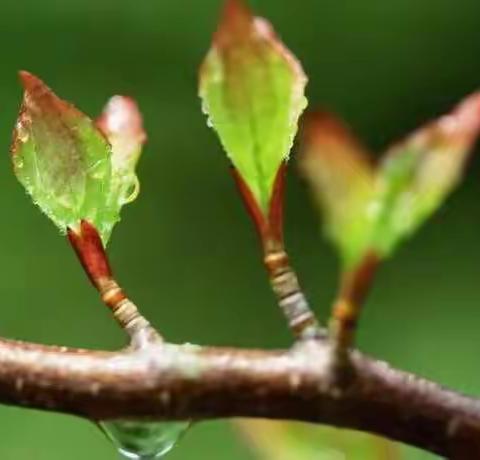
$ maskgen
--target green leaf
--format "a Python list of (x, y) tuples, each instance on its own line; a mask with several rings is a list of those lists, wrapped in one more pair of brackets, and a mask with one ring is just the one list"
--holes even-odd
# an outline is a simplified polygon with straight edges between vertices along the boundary
[[(27, 72), (21, 72), (20, 77), (25, 90), (21, 109), (15, 129), (11, 150), (15, 173), (34, 201), (47, 216), (64, 232), (69, 228), (77, 229), (81, 220), (86, 220), (93, 224), (99, 232), (105, 245), (108, 240), (114, 225), (119, 219), (119, 212), (126, 199), (122, 195), (127, 187), (132, 185), (131, 175), (122, 174), (123, 179), (119, 179), (119, 169), (113, 161), (111, 146), (105, 137), (90, 119), (70, 104), (60, 99), (38, 78)], [(130, 162), (124, 169), (133, 172), (134, 162)]]
[(372, 221), (368, 212), (368, 206), (374, 195), (375, 173), (367, 153), (343, 124), (332, 116), (322, 111), (305, 117), (302, 130), (303, 152), (300, 158), (301, 171), (309, 182), (323, 214), (325, 232), (339, 250), (344, 265), (349, 266), (354, 265), (363, 255), (370, 238)]
[(269, 23), (263, 19), (254, 17), (240, 0), (228, 0), (222, 19), (214, 38), (213, 44), (202, 66), (200, 78), (200, 92), (204, 110), (209, 115), (209, 123), (217, 131), (224, 148), (239, 174), (251, 191), (260, 210), (266, 215), (269, 208), (275, 177), (283, 161), (287, 159), (297, 130), (298, 118), (306, 106), (304, 91), (307, 79), (299, 63), (276, 36)]
[(451, 113), (425, 126), (408, 137), (402, 142), (388, 150), (379, 167), (377, 181), (377, 223), (373, 238), (377, 251), (385, 255), (390, 254), (403, 239), (411, 234), (442, 205), (448, 195), (459, 182), (470, 151), (477, 137), (480, 127), (480, 94), (474, 94), (466, 99)]
[(400, 242), (413, 233), (440, 207), (459, 181), (466, 161), (480, 129), (480, 94), (474, 94), (466, 99), (448, 115), (428, 124), (408, 137), (404, 141), (389, 149), (377, 168), (373, 168), (365, 152), (341, 123), (323, 114), (318, 114), (308, 117), (303, 131), (302, 168), (323, 211), (325, 229), (340, 251), (345, 271), (358, 265), (368, 252), (382, 258), (389, 256)]

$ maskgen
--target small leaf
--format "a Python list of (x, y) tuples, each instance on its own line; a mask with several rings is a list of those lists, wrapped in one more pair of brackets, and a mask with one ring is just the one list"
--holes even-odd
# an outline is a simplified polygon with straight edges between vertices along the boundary
[(474, 94), (462, 102), (451, 114), (446, 115), (418, 130), (402, 142), (388, 150), (379, 167), (377, 182), (377, 220), (378, 220), (374, 236), (375, 246), (380, 253), (388, 255), (402, 239), (411, 234), (442, 205), (448, 195), (460, 180), (466, 161), (480, 129), (480, 94)]
[(135, 101), (128, 97), (118, 95), (111, 98), (106, 105), (102, 114), (96, 122), (97, 126), (100, 130), (110, 142), (113, 151), (112, 160), (113, 170), (119, 173), (123, 171), (133, 171), (138, 161), (143, 145), (147, 139), (143, 126), (143, 122), (141, 114)]
[(344, 270), (348, 270), (360, 263), (363, 258), (372, 253), (381, 258), (388, 256), (403, 239), (411, 234), (439, 208), (458, 182), (470, 151), (480, 130), (480, 94), (476, 93), (464, 100), (451, 114), (444, 116), (420, 129), (388, 151), (376, 169), (372, 168), (364, 151), (340, 123), (324, 115), (318, 115), (307, 118), (303, 139), (302, 169), (323, 209), (326, 228), (328, 233), (340, 250), (344, 264)]
[(132, 201), (138, 196), (140, 185), (135, 171), (142, 149), (147, 137), (143, 127), (143, 120), (137, 105), (133, 99), (123, 96), (114, 96), (108, 102), (101, 116), (97, 121), (96, 125), (109, 141), (112, 147), (112, 176), (111, 193), (118, 203), (128, 203)]
[(26, 72), (21, 72), (20, 76), (25, 90), (22, 106), (15, 130), (12, 152), (16, 175), (36, 203), (54, 222), (64, 232), (68, 226), (76, 226), (82, 217), (98, 225), (102, 219), (102, 212), (106, 206), (106, 197), (104, 191), (109, 189), (111, 172), (110, 155), (110, 146), (103, 136), (95, 129), (91, 120), (71, 105), (60, 99), (36, 77)]
[(266, 219), (269, 212), (276, 177), (280, 167), (288, 157), (297, 128), (298, 119), (306, 104), (304, 90), (307, 79), (299, 63), (277, 37), (269, 23), (263, 19), (254, 17), (241, 0), (229, 0), (226, 4), (222, 19), (214, 38), (213, 44), (202, 66), (200, 78), (200, 94), (205, 112), (209, 115), (209, 124), (215, 128), (228, 155), (242, 180), (256, 201), (257, 206)]
[[(90, 119), (72, 105), (60, 99), (38, 78), (27, 72), (21, 72), (20, 77), (25, 90), (21, 109), (15, 129), (11, 150), (15, 173), (34, 201), (47, 216), (64, 232), (69, 228), (78, 229), (82, 220), (89, 221), (98, 231), (105, 245), (114, 226), (119, 219), (119, 212), (125, 201), (121, 195), (127, 186), (132, 187), (132, 173), (138, 155), (121, 169), (112, 160), (111, 146), (105, 137)], [(130, 172), (120, 175), (119, 170)]]
[(367, 209), (374, 192), (374, 170), (367, 152), (341, 122), (325, 112), (316, 112), (305, 117), (302, 130), (303, 150), (300, 160), (301, 171), (307, 179), (323, 212), (325, 229), (328, 236), (338, 248), (345, 266), (355, 265), (363, 255), (371, 234), (371, 219)]

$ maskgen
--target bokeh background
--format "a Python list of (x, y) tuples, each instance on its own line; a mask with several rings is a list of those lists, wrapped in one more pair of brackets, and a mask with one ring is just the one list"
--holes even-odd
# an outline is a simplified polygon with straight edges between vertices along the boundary
[[(0, 173), (1, 309), (0, 334), (7, 337), (55, 344), (112, 349), (123, 344), (123, 338), (86, 280), (64, 239), (30, 202), (12, 174), (8, 152), (11, 132), (22, 97), (15, 72), (24, 68), (41, 76), (56, 92), (93, 116), (98, 113), (111, 94), (129, 94), (137, 99), (145, 115), (150, 140), (140, 164), (142, 192), (136, 203), (127, 208), (110, 244), (113, 266), (130, 294), (167, 338), (175, 342), (257, 347), (287, 347), (291, 340), (270, 292), (258, 255), (256, 239), (227, 171), (227, 162), (213, 132), (207, 128), (196, 93), (197, 69), (209, 45), (222, 1), (218, 0), (0, 0), (0, 146)], [(250, 5), (273, 22), (285, 41), (301, 60), (311, 80), (307, 91), (312, 106), (321, 105), (339, 113), (376, 152), (418, 125), (448, 110), (457, 100), (480, 87), (480, 3), (476, 0), (296, 0), (252, 0)], [(396, 365), (471, 394), (480, 394), (480, 334), (480, 159), (474, 156), (463, 183), (438, 214), (381, 269), (362, 321), (359, 340), (361, 348)], [(0, 459), (5, 460), (113, 460), (117, 455), (95, 426), (73, 417), (0, 407)], [(332, 249), (319, 234), (317, 218), (292, 162), (288, 186), (286, 235), (293, 262), (319, 315), (325, 320), (336, 287), (338, 262)], [(173, 460), (252, 460), (254, 456), (226, 421), (195, 426), (169, 458)], [(401, 447), (395, 457), (415, 460), (435, 458), (417, 450)], [(354, 450), (344, 454), (344, 458), (356, 460), (360, 454)], [(317, 459), (327, 458), (319, 441)]]

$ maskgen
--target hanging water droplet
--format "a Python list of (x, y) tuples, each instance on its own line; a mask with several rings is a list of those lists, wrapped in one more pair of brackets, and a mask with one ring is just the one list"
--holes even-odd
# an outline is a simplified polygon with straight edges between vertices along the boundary
[(190, 422), (149, 422), (127, 421), (109, 421), (99, 423), (100, 427), (115, 446), (124, 459), (137, 460), (152, 460), (161, 458), (171, 451), (190, 426)]
[(211, 117), (208, 117), (207, 120), (207, 126), (210, 128), (214, 128), (214, 125), (212, 120)]
[(140, 191), (140, 183), (137, 176), (135, 175), (134, 174), (131, 184), (125, 189), (124, 196), (121, 197), (121, 205), (130, 203), (136, 199)]

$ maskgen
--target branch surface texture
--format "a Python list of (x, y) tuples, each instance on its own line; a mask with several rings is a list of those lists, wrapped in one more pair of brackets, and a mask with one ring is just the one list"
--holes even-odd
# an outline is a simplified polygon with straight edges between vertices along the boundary
[(144, 349), (115, 352), (99, 352), (47, 346), (4, 340), (0, 340), (0, 403), (68, 413), (94, 419), (141, 417), (152, 419), (207, 419), (233, 417), (258, 417), (274, 419), (286, 419), (320, 423), (370, 432), (412, 445), (452, 459), (480, 459), (480, 401), (454, 392), (355, 352), (351, 353), (352, 375), (349, 386), (340, 391), (331, 381), (331, 348), (327, 341), (311, 341), (298, 346), (290, 351), (272, 351), (206, 348), (188, 345), (155, 344)]

